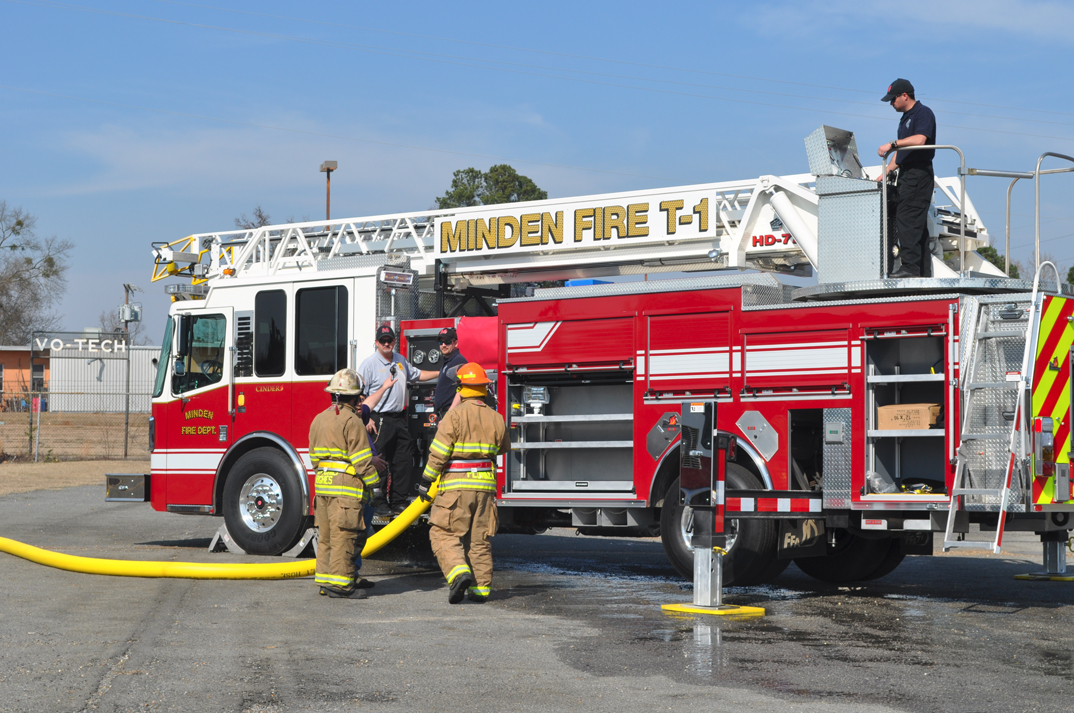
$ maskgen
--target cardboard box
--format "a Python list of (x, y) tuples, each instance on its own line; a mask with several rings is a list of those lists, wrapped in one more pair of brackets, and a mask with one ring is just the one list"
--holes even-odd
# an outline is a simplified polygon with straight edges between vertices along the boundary
[(924, 403), (915, 404), (899, 404), (877, 407), (877, 430), (911, 430), (928, 429), (937, 422), (941, 409), (940, 404)]

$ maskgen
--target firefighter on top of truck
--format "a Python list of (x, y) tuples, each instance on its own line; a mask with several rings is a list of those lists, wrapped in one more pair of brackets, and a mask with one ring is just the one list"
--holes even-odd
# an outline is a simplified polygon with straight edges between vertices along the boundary
[(315, 523), (318, 529), (318, 540), (315, 582), (320, 588), (320, 593), (335, 598), (365, 599), (365, 588), (372, 585), (366, 580), (358, 581), (353, 555), (364, 547), (366, 538), (363, 504), (378, 478), (366, 429), (356, 408), (364, 387), (361, 377), (351, 369), (342, 369), (333, 376), (325, 390), (332, 395), (332, 405), (315, 417), (310, 426), (309, 453), (315, 471)]
[(430, 455), (419, 491), (423, 499), (427, 497), (428, 485), (440, 478), (439, 490), (430, 510), (430, 543), (449, 586), (449, 603), (457, 604), (466, 596), (473, 602), (485, 602), (490, 592), (493, 570), (490, 538), (497, 532), (495, 458), (509, 451), (511, 443), (504, 419), (483, 401), (490, 381), (480, 365), (468, 362), (456, 371), (462, 403), (449, 411), (442, 420), (430, 448)]
[(361, 363), (358, 370), (370, 390), (376, 390), (389, 378), (398, 378), (398, 383), (391, 387), (374, 408), (372, 416), (375, 427), (375, 444), (387, 462), (391, 476), (391, 491), (388, 495), (390, 509), (396, 513), (402, 512), (410, 498), (414, 496), (415, 449), (406, 418), (409, 382), (433, 380), (439, 376), (439, 372), (422, 370), (411, 365), (399, 354), (394, 351), (396, 333), (390, 326), (382, 325), (376, 331), (375, 352)]
[[(888, 167), (889, 175), (898, 168), (896, 223), (895, 236), (898, 242), (901, 267), (889, 275), (893, 278), (931, 277), (931, 258), (927, 220), (934, 190), (934, 176), (932, 162), (936, 150), (897, 151), (891, 155)], [(931, 109), (915, 99), (915, 87), (907, 80), (900, 78), (894, 81), (881, 101), (888, 102), (901, 115), (896, 140), (882, 144), (878, 149), (878, 154), (882, 159), (889, 150), (911, 146), (934, 145), (936, 141), (936, 119)], [(882, 180), (883, 171), (878, 179)]]

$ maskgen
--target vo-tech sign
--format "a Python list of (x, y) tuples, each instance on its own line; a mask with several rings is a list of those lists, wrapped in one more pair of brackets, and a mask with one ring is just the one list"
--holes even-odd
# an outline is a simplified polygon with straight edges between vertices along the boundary
[(716, 238), (717, 207), (715, 190), (669, 189), (657, 192), (609, 194), (566, 201), (545, 201), (522, 204), (508, 204), (485, 209), (461, 211), (455, 215), (436, 219), (436, 257), (441, 258), (468, 252), (496, 254), (602, 247), (614, 244), (625, 245)]
[(58, 351), (66, 349), (72, 349), (80, 352), (99, 353), (97, 352), (112, 353), (119, 352), (124, 354), (127, 350), (127, 342), (119, 340), (92, 338), (78, 338), (65, 341), (59, 338), (35, 338), (35, 348), (40, 351), (47, 349), (51, 351)]

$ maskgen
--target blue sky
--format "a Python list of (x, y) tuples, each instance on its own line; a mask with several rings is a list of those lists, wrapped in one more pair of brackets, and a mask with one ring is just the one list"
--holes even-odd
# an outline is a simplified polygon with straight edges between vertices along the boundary
[[(555, 197), (806, 172), (803, 138), (822, 123), (853, 130), (866, 163), (880, 143), (895, 137), (896, 114), (878, 100), (894, 77), (908, 77), (938, 117), (940, 143), (958, 144), (974, 167), (1031, 170), (1042, 151), (1074, 154), (1074, 103), (1071, 98), (1073, 3), (1012, 0), (870, 2), (845, 0), (736, 3), (390, 3), (205, 0), (201, 3), (166, 0), (0, 0), (0, 199), (38, 215), (40, 232), (73, 240), (77, 245), (60, 311), (69, 330), (90, 326), (122, 300), (124, 281), (142, 286), (149, 337), (155, 341), (168, 304), (159, 283), (150, 286), (150, 243), (228, 227), (259, 204), (277, 221), (324, 215), (324, 176), (316, 169), (327, 158), (340, 162), (332, 181), (334, 217), (426, 209), (448, 187), (454, 169), (509, 162)], [(1057, 259), (1064, 273), (1074, 261), (1074, 176), (1054, 176), (1042, 191), (1043, 251)], [(971, 178), (968, 190), (994, 236), (1003, 237), (1005, 180)], [(1015, 188), (1013, 258), (1032, 263), (1032, 187), (1024, 182)], [(948, 156), (937, 160), (937, 173), (952, 175), (956, 164)]]

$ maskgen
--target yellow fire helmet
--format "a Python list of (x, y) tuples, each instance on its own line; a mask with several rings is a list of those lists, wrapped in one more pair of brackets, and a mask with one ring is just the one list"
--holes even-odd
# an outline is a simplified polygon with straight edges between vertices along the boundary
[(333, 375), (325, 391), (329, 393), (351, 396), (360, 395), (364, 393), (365, 389), (364, 383), (360, 375), (352, 369), (346, 368), (340, 370)]

